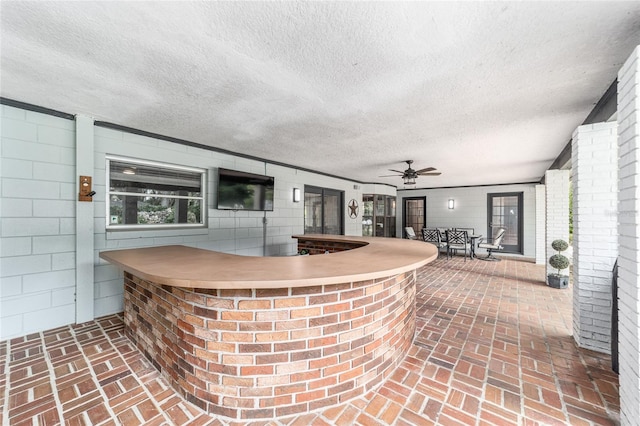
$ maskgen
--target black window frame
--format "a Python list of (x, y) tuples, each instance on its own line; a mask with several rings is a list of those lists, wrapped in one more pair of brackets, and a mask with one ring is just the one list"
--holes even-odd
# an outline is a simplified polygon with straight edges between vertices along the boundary
[[(331, 234), (334, 235), (344, 235), (345, 221), (344, 216), (345, 212), (344, 203), (344, 191), (336, 190), (336, 189), (320, 187), (309, 185), (304, 185), (304, 195), (303, 199), (305, 204), (304, 209), (305, 215), (306, 217), (307, 208), (306, 203), (307, 193), (317, 194), (321, 196), (322, 202), (320, 224), (321, 222), (320, 230), (321, 230), (320, 234), (326, 234), (325, 223), (325, 208), (324, 210), (325, 202), (325, 195), (338, 195), (339, 217), (339, 234)], [(304, 233), (307, 234), (307, 219), (305, 216), (304, 220)]]

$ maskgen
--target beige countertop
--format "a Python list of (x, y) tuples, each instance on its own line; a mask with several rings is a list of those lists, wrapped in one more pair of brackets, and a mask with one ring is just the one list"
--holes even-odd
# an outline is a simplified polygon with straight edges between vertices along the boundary
[(434, 245), (415, 240), (392, 238), (324, 235), (300, 235), (293, 238), (320, 241), (352, 242), (366, 245), (350, 250), (328, 254), (308, 256), (262, 257), (235, 255), (178, 245), (107, 251), (100, 252), (101, 258), (143, 279), (159, 284), (191, 288), (226, 289), (299, 287), (331, 284), (372, 279), (395, 275), (407, 271), (413, 270), (430, 262), (437, 257), (437, 250)]

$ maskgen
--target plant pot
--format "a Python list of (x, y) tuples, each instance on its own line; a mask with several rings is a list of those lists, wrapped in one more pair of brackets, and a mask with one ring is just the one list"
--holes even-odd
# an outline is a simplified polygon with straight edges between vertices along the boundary
[(548, 275), (548, 285), (553, 288), (562, 289), (564, 289), (568, 287), (569, 280), (569, 276), (559, 275)]

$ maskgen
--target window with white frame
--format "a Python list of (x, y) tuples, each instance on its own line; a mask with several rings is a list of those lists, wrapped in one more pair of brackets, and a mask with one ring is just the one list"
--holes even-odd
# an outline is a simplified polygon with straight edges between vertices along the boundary
[(206, 170), (202, 169), (107, 155), (106, 162), (108, 197), (106, 205), (106, 229), (137, 229), (179, 227), (202, 227), (206, 225)]

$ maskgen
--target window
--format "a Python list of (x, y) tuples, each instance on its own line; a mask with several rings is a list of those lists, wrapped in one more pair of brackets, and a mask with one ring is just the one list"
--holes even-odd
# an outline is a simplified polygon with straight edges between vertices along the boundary
[(396, 197), (391, 196), (367, 194), (363, 194), (363, 236), (371, 236), (396, 237)]
[(201, 169), (112, 156), (107, 156), (106, 166), (108, 194), (106, 220), (108, 229), (138, 229), (180, 227), (204, 227), (206, 214), (206, 170)]
[(327, 234), (342, 235), (344, 231), (343, 219), (344, 213), (342, 208), (343, 202), (343, 192), (331, 189), (305, 186), (305, 203), (304, 207), (305, 221), (305, 234)]

